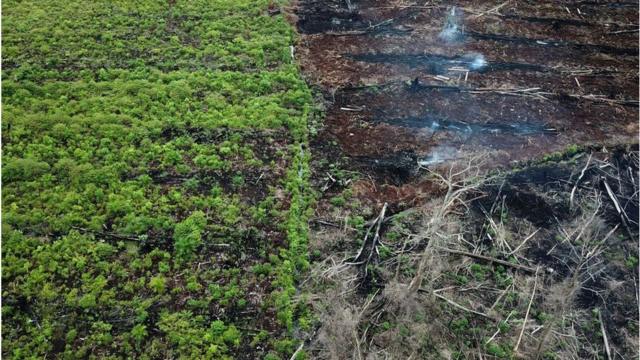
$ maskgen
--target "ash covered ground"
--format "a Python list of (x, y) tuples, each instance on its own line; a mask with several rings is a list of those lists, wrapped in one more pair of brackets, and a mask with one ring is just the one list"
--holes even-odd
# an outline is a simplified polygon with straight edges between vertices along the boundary
[(292, 16), (301, 35), (295, 54), (323, 106), (316, 125), (317, 134), (312, 141), (314, 182), (321, 195), (313, 218), (311, 240), (314, 270), (302, 284), (318, 316), (317, 331), (305, 335), (307, 352), (315, 358), (402, 359), (483, 359), (506, 358), (541, 359), (633, 359), (638, 355), (638, 7), (635, 2), (547, 1), (325, 1), (300, 0)]

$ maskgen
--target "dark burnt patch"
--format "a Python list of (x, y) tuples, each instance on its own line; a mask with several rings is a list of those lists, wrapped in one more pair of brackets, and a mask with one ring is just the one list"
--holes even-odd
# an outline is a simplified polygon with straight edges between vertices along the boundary
[(346, 31), (361, 28), (366, 28), (369, 26), (364, 23), (362, 17), (356, 12), (340, 8), (336, 10), (328, 9), (327, 4), (321, 3), (317, 5), (313, 5), (307, 12), (298, 14), (299, 18), (297, 24), (299, 31), (306, 34), (314, 34), (326, 32), (335, 32)]
[(418, 157), (415, 152), (408, 150), (404, 150), (396, 153), (386, 154), (376, 158), (364, 157), (360, 157), (356, 158), (357, 163), (366, 169), (374, 173), (380, 179), (386, 180), (395, 185), (399, 185), (405, 183), (417, 174), (418, 166)]
[(531, 260), (534, 263), (544, 267), (547, 271), (548, 278), (554, 282), (561, 281), (572, 276), (572, 269), (561, 256), (554, 256), (550, 255), (550, 251), (563, 254), (567, 254), (571, 253), (571, 246), (567, 243), (559, 243), (555, 229), (544, 229), (541, 235), (536, 237), (536, 246), (530, 247), (526, 252), (526, 258)]
[(480, 209), (489, 209), (493, 207), (495, 199), (499, 198), (503, 201), (503, 205), (509, 212), (513, 216), (524, 219), (539, 227), (549, 228), (561, 220), (566, 220), (569, 216), (571, 212), (567, 204), (562, 201), (555, 200), (551, 198), (543, 196), (544, 193), (541, 188), (529, 187), (524, 184), (517, 185), (506, 182), (499, 186), (494, 186), (483, 188), (487, 196), (478, 200), (473, 204)]
[(588, 21), (575, 19), (570, 19), (554, 18), (546, 17), (524, 16), (510, 15), (506, 14), (508, 15), (503, 15), (504, 18), (543, 24), (549, 25), (555, 28), (567, 26), (576, 26), (599, 27), (601, 24), (593, 23)]
[(421, 129), (426, 129), (430, 132), (434, 133), (439, 132), (451, 132), (460, 134), (466, 137), (483, 134), (510, 134), (516, 136), (522, 136), (540, 134), (547, 134), (551, 135), (556, 133), (556, 130), (549, 126), (542, 124), (536, 124), (523, 122), (503, 123), (495, 123), (491, 122), (481, 123), (471, 123), (433, 117), (429, 116), (423, 117), (414, 117), (395, 119), (381, 119), (380, 121), (396, 126)]
[(514, 172), (507, 176), (507, 181), (515, 186), (533, 185), (540, 186), (544, 188), (556, 186), (564, 182), (568, 181), (570, 177), (575, 169), (565, 164), (551, 163), (547, 164), (528, 166), (520, 170)]
[(451, 56), (436, 54), (345, 54), (345, 56), (356, 61), (375, 63), (404, 64), (416, 68), (420, 68), (430, 74), (445, 74), (452, 68), (460, 68), (465, 69), (469, 72), (477, 72), (482, 73), (500, 71), (511, 71), (516, 70), (538, 72), (554, 72), (554, 69), (542, 65), (510, 62), (487, 62), (481, 54), (471, 54)]
[(566, 47), (579, 52), (588, 53), (597, 53), (617, 55), (637, 56), (639, 49), (631, 47), (627, 48), (622, 48), (611, 46), (579, 43), (566, 41), (561, 41), (550, 39), (536, 39), (523, 37), (511, 36), (499, 34), (481, 33), (473, 31), (464, 33), (468, 36), (477, 40), (488, 40), (498, 42), (512, 43), (516, 45), (522, 45), (542, 47)]
[(554, 202), (547, 198), (539, 195), (533, 190), (528, 190), (505, 188), (506, 196), (506, 200), (505, 204), (517, 217), (525, 218), (537, 226), (543, 226), (548, 227), (555, 223), (556, 219), (566, 218), (569, 213), (569, 207), (565, 204), (561, 202)]

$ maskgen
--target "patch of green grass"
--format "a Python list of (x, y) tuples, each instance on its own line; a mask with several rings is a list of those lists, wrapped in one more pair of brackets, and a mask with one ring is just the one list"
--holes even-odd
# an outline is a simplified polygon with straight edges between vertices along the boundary
[(494, 342), (492, 342), (486, 345), (486, 349), (487, 353), (500, 359), (507, 359), (511, 357), (511, 349), (505, 345), (501, 345)]
[(546, 155), (542, 158), (542, 162), (555, 162), (570, 158), (582, 151), (582, 148), (575, 144), (567, 146), (564, 150), (556, 152), (551, 153)]
[(338, 207), (342, 207), (346, 204), (346, 200), (343, 196), (339, 195), (341, 196), (336, 196), (330, 199), (329, 202), (334, 206)]
[(469, 328), (470, 324), (468, 319), (465, 317), (452, 321), (451, 326), (452, 331), (457, 334), (462, 334), (466, 332)]
[(625, 262), (626, 267), (630, 269), (636, 269), (638, 266), (639, 261), (638, 258), (632, 255), (628, 256)]
[(486, 278), (488, 270), (486, 267), (480, 264), (475, 263), (470, 266), (470, 271), (476, 280), (480, 281), (484, 281)]

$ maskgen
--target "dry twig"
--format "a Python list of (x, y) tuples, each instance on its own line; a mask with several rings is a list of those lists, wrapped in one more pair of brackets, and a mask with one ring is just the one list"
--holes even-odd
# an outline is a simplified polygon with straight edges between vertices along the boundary
[(533, 301), (534, 300), (537, 287), (538, 274), (537, 270), (536, 270), (534, 282), (534, 285), (532, 293), (527, 309), (521, 330), (517, 341), (513, 351), (516, 353), (521, 342), (522, 337), (527, 323), (530, 311)]
[(606, 352), (607, 356), (607, 359), (610, 360), (612, 359), (610, 346), (609, 344), (607, 335), (602, 316), (601, 310), (599, 308), (598, 310), (598, 315), (602, 334)]
[(499, 264), (510, 267), (527, 272), (532, 273), (536, 273), (537, 269), (530, 267), (518, 264), (511, 263), (507, 261), (502, 260), (478, 254), (474, 254), (469, 252), (459, 250), (455, 250), (442, 247), (438, 249), (454, 254), (462, 255)]
[(576, 181), (576, 183), (571, 192), (570, 199), (570, 208), (573, 208), (574, 200), (574, 196), (578, 186), (583, 177), (584, 177), (585, 173), (591, 162), (592, 157), (593, 153), (590, 153), (589, 157), (585, 166), (582, 170), (580, 175)]

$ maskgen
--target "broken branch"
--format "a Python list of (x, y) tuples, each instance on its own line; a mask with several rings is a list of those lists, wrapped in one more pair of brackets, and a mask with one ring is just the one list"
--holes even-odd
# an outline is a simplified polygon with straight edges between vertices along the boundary
[(521, 330), (516, 344), (513, 351), (516, 353), (520, 344), (526, 325), (530, 311), (535, 295), (537, 287), (538, 274), (536, 270), (533, 291), (529, 302)]
[(607, 335), (602, 316), (602, 313), (600, 309), (598, 309), (598, 315), (602, 334), (606, 352), (607, 356), (607, 359), (610, 360), (612, 359), (610, 346), (609, 344)]
[(510, 267), (527, 272), (532, 273), (536, 273), (537, 270), (534, 268), (518, 264), (511, 263), (507, 261), (502, 260), (478, 254), (474, 254), (469, 252), (439, 247), (439, 249), (448, 252), (452, 254), (456, 254), (478, 259), (499, 264)]

